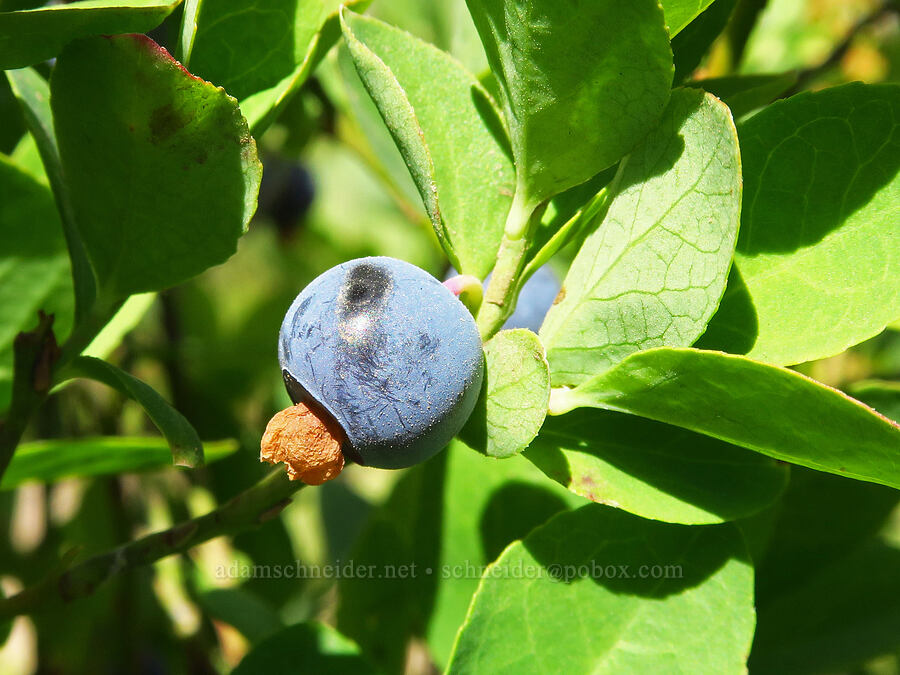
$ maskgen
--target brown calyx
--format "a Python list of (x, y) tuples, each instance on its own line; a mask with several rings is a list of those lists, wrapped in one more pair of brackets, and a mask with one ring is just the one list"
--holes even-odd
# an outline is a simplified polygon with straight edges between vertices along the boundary
[(324, 410), (302, 402), (277, 413), (269, 422), (261, 441), (260, 459), (273, 464), (284, 462), (290, 480), (300, 480), (309, 485), (319, 485), (336, 477), (344, 467), (342, 447), (346, 437), (340, 425)]

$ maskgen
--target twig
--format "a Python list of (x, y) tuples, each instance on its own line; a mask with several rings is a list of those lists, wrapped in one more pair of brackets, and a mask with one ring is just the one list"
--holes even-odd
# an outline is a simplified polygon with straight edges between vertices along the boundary
[(12, 397), (7, 415), (0, 423), (0, 478), (5, 471), (26, 428), (33, 413), (45, 399), (50, 388), (53, 368), (60, 355), (52, 328), (54, 317), (40, 312), (39, 323), (35, 331), (18, 333), (13, 343), (14, 361), (14, 371)]
[(0, 600), (0, 622), (21, 614), (31, 613), (90, 595), (103, 583), (123, 571), (146, 565), (173, 554), (182, 553), (194, 546), (219, 536), (233, 534), (252, 528), (277, 516), (290, 501), (290, 497), (305, 485), (298, 481), (289, 481), (283, 469), (277, 469), (217, 509), (205, 515), (179, 524), (167, 530), (149, 535), (88, 559), (76, 565), (50, 575), (38, 583), (9, 598)]
[(886, 0), (882, 5), (861, 19), (848, 33), (844, 38), (820, 64), (799, 71), (796, 83), (786, 92), (781, 97), (786, 98), (806, 89), (810, 83), (841, 62), (859, 33), (885, 16), (894, 12), (900, 12), (900, 0)]
[(61, 369), (82, 352), (122, 305), (123, 301), (106, 303), (97, 301), (86, 313), (61, 348), (57, 344), (53, 329), (54, 316), (38, 311), (39, 323), (34, 331), (17, 333), (13, 345), (14, 370), (11, 401), (6, 416), (0, 422), (0, 475), (1, 479), (32, 417), (45, 400)]

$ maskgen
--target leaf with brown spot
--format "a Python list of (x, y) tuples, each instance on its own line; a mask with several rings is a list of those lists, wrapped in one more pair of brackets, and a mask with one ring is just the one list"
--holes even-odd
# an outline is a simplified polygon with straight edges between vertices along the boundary
[(103, 38), (90, 38), (73, 43), (60, 55), (51, 80), (51, 98), (60, 156), (78, 228), (102, 294), (112, 298), (172, 286), (226, 260), (234, 251), (254, 211), (261, 173), (255, 145), (236, 102), (221, 89), (191, 75), (164, 50), (144, 35), (126, 35)]

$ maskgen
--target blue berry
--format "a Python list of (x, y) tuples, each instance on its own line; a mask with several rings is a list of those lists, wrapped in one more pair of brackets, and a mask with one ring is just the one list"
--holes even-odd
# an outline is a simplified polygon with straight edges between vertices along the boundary
[(287, 389), (295, 403), (313, 401), (333, 417), (348, 437), (343, 453), (360, 464), (382, 468), (403, 468), (423, 461), (441, 450), (466, 422), (478, 398), (483, 376), (483, 357), (481, 341), (472, 316), (453, 294), (431, 275), (407, 262), (385, 257), (369, 257), (340, 264), (318, 277), (297, 296), (284, 318), (279, 339), (279, 358)]

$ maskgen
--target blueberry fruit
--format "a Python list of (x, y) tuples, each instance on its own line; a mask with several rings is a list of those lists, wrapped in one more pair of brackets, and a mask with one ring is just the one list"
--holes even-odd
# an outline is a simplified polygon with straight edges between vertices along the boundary
[(313, 403), (333, 418), (346, 434), (343, 453), (360, 464), (382, 468), (403, 468), (423, 461), (441, 450), (466, 422), (479, 396), (483, 375), (482, 344), (472, 316), (450, 291), (431, 275), (407, 262), (385, 257), (367, 257), (338, 265), (315, 279), (297, 296), (283, 320), (278, 345), (279, 358), (287, 390), (295, 403)]

